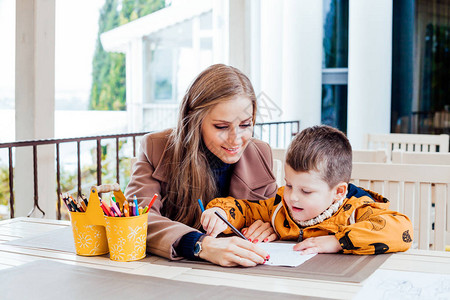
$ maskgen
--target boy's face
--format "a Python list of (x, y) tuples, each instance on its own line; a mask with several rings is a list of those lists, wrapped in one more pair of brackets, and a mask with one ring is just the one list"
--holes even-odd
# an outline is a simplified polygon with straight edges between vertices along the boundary
[(295, 222), (308, 220), (316, 217), (326, 210), (330, 205), (342, 198), (342, 191), (339, 190), (340, 183), (335, 188), (330, 189), (327, 183), (321, 179), (319, 172), (314, 171), (302, 172), (298, 172), (294, 170), (287, 164), (285, 164), (285, 176), (286, 184), (284, 192), (284, 196), (290, 215)]

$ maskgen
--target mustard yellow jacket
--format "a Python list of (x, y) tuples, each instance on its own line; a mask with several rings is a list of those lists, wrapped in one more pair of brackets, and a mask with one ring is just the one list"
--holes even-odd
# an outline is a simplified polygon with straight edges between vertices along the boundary
[[(257, 201), (241, 200), (230, 197), (213, 199), (206, 208), (220, 207), (227, 213), (228, 221), (238, 229), (250, 226), (254, 221), (259, 220), (270, 222), (281, 240), (295, 240), (299, 242), (310, 237), (329, 235), (335, 235), (343, 249), (343, 253), (364, 254), (377, 254), (381, 253), (405, 251), (409, 249), (412, 243), (413, 227), (408, 217), (400, 213), (389, 210), (389, 201), (380, 195), (349, 183), (347, 197), (336, 213), (328, 219), (316, 225), (302, 228), (295, 223), (289, 214), (284, 199), (284, 187), (279, 188), (276, 196), (270, 199)], [(232, 233), (228, 228), (224, 233)]]

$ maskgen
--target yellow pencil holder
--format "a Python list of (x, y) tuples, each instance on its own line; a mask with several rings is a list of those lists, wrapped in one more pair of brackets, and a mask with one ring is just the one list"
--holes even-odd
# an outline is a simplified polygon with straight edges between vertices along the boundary
[[(86, 212), (70, 212), (70, 216), (76, 252), (78, 255), (87, 256), (92, 256), (105, 254), (109, 252), (109, 251), (105, 228), (105, 222), (96, 189), (92, 187)], [(95, 190), (94, 197), (92, 190)]]
[(131, 217), (105, 217), (100, 204), (100, 200), (98, 193), (109, 192), (113, 192), (120, 209), (126, 200), (117, 183), (113, 185), (105, 185), (95, 186), (91, 188), (88, 204), (85, 212), (70, 212), (70, 216), (71, 220), (76, 251), (77, 255), (90, 256), (101, 255), (110, 252), (110, 260), (121, 261), (132, 261), (141, 259), (145, 257), (146, 253), (147, 219), (148, 213), (139, 216)]
[(105, 217), (106, 223), (106, 233), (108, 241), (110, 253), (110, 259), (116, 261), (133, 261), (141, 259), (146, 256), (147, 219), (148, 213), (138, 216), (121, 218), (119, 217)]

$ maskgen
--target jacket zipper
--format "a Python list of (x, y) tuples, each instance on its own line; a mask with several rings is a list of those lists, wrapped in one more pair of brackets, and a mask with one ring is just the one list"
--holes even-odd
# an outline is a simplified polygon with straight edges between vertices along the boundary
[(303, 229), (300, 229), (299, 236), (297, 240), (297, 242), (301, 242), (303, 239)]

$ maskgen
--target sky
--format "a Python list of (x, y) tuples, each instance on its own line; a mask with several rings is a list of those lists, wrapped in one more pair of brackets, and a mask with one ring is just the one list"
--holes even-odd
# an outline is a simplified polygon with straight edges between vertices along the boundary
[[(97, 36), (99, 12), (105, 0), (56, 0), (56, 19), (55, 46), (56, 50), (55, 55), (55, 88), (56, 92), (74, 91), (84, 91), (88, 98), (91, 82), (92, 59), (95, 49), (95, 45)], [(0, 99), (6, 93), (13, 93), (14, 89), (14, 80), (15, 20), (15, 0), (0, 0)]]

